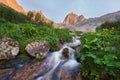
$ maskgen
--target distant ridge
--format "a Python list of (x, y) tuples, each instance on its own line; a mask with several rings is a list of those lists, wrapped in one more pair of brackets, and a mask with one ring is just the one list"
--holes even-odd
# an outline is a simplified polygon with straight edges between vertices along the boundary
[(102, 17), (92, 18), (86, 19), (83, 15), (79, 16), (73, 13), (70, 13), (68, 14), (63, 22), (64, 23), (58, 23), (58, 25), (57, 26), (62, 28), (66, 28), (72, 30), (76, 30), (86, 32), (91, 32), (95, 31), (96, 27), (97, 27), (106, 22), (112, 22), (120, 20), (120, 11), (118, 11), (116, 12), (111, 13), (101, 16)]

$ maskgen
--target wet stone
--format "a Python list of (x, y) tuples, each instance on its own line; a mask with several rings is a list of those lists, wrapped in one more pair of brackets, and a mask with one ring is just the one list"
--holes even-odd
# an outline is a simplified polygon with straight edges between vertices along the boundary
[(64, 48), (62, 54), (62, 56), (63, 54), (62, 59), (64, 59), (64, 60), (69, 58), (69, 52), (68, 48)]

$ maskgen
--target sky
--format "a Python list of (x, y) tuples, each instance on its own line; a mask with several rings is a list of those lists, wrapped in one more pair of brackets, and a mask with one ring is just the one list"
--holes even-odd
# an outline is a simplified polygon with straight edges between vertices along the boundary
[(115, 11), (120, 11), (120, 0), (17, 0), (18, 3), (27, 11), (32, 11), (34, 10), (39, 11), (41, 10), (47, 18), (48, 18), (55, 22), (62, 22), (66, 16), (67, 14), (72, 12), (78, 15), (83, 15), (87, 18), (90, 18), (99, 17), (108, 13), (117, 12)]

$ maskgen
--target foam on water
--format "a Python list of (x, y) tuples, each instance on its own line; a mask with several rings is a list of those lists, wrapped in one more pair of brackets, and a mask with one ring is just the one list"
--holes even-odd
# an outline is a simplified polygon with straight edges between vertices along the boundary
[[(64, 68), (65, 68), (69, 70), (73, 70), (77, 69), (80, 65), (81, 64), (77, 62), (75, 58), (75, 50), (70, 47), (75, 47), (80, 45), (80, 41), (75, 37), (73, 37), (73, 42), (64, 44), (62, 49), (58, 51), (56, 51), (50, 54), (50, 57), (49, 55), (45, 61), (47, 63), (43, 63), (44, 67), (45, 65), (44, 64), (48, 63), (54, 66), (53, 67), (53, 68), (48, 71), (48, 72), (41, 76), (36, 79), (37, 80), (60, 80), (60, 76), (62, 72), (63, 71), (65, 71), (61, 69)], [(67, 60), (62, 60), (61, 56), (62, 57), (63, 56), (62, 53), (65, 48), (67, 48), (69, 51), (68, 57), (69, 56)], [(58, 71), (59, 76), (56, 74)], [(47, 66), (49, 67), (48, 64)], [(62, 71), (59, 71), (60, 70)]]

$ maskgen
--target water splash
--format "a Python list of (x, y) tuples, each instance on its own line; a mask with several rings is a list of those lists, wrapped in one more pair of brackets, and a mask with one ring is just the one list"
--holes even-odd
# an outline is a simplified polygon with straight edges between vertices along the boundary
[[(70, 47), (76, 47), (80, 45), (80, 41), (75, 37), (73, 37), (73, 42), (69, 43), (66, 43), (64, 44), (62, 49), (58, 51), (51, 53), (50, 52), (50, 56), (49, 54), (46, 60), (45, 60), (41, 66), (41, 69), (46, 67), (48, 69), (44, 69), (47, 71), (43, 72), (45, 73), (41, 75), (35, 80), (75, 80), (75, 77), (80, 70), (79, 67), (80, 67), (80, 63), (77, 62), (75, 58), (75, 50)], [(68, 52), (67, 56), (68, 54), (68, 58), (66, 59), (62, 59), (63, 56), (64, 58), (63, 51), (65, 48), (68, 49), (69, 54)], [(69, 79), (67, 79), (68, 77), (69, 75)]]

